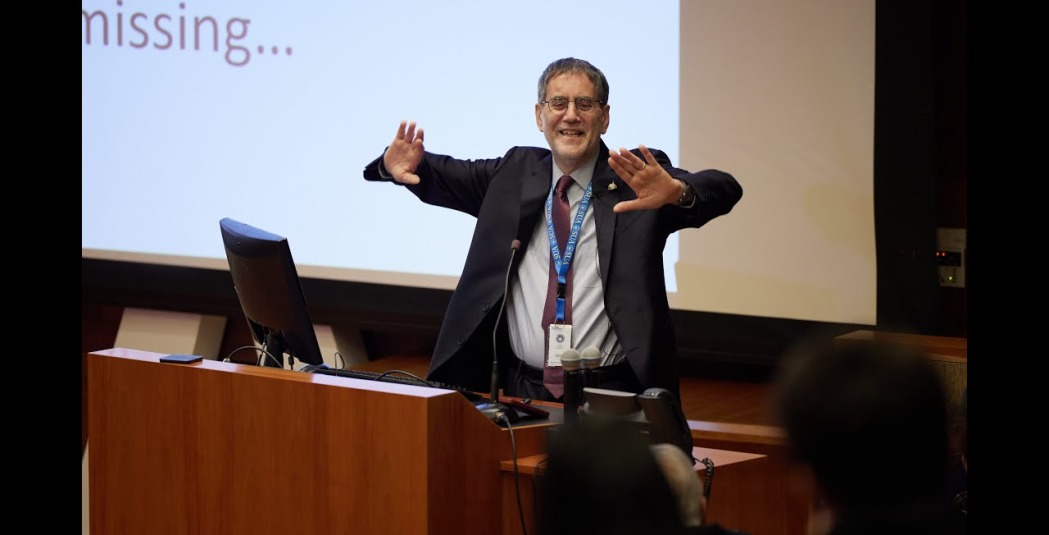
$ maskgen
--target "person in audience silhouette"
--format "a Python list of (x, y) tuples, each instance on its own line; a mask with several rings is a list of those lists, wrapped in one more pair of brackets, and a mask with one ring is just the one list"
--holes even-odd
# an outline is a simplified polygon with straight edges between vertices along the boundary
[(805, 344), (785, 354), (773, 383), (771, 398), (776, 418), (786, 433), (793, 457), (809, 475), (823, 504), (812, 531), (829, 535), (858, 535), (963, 534), (968, 531), (965, 517), (954, 504), (948, 485), (951, 461), (947, 399), (941, 377), (929, 357), (912, 348), (879, 342), (840, 344), (830, 341)]
[(725, 528), (716, 523), (707, 523), (707, 500), (703, 494), (703, 485), (698, 476), (694, 466), (694, 462), (680, 447), (667, 443), (657, 443), (650, 446), (651, 452), (677, 499), (677, 506), (684, 533), (691, 535), (749, 535), (743, 531)]
[(540, 535), (711, 535), (744, 534), (704, 522), (705, 510), (701, 482), (692, 462), (677, 445), (654, 443), (634, 425), (611, 419), (585, 420), (556, 431), (549, 441), (546, 461), (537, 478), (537, 518)]

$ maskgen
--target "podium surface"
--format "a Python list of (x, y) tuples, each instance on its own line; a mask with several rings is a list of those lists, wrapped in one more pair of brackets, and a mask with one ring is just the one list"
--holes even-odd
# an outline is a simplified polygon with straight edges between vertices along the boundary
[[(491, 422), (460, 394), (453, 391), (314, 374), (206, 360), (191, 364), (160, 363), (163, 354), (117, 348), (88, 354), (88, 453), (91, 533), (222, 534), (435, 533), (491, 535), (503, 529), (499, 461), (512, 458), (510, 431)], [(546, 430), (553, 422), (516, 425), (512, 431), (518, 457), (544, 452)]]

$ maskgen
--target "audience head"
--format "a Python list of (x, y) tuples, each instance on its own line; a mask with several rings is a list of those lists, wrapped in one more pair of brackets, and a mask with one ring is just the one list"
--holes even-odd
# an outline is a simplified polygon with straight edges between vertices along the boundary
[(883, 516), (887, 511), (912, 508), (913, 504), (933, 502), (945, 495), (950, 461), (949, 426), (945, 390), (934, 364), (923, 354), (904, 347), (879, 343), (858, 343), (838, 344), (828, 343), (808, 343), (785, 355), (773, 388), (774, 410), (790, 441), (793, 455), (810, 469), (820, 490), (833, 511), (868, 512)]
[(677, 498), (651, 450), (649, 442), (635, 426), (611, 420), (583, 420), (576, 425), (560, 429), (549, 439), (546, 464), (538, 481), (540, 502), (538, 506), (540, 535), (574, 535), (597, 534), (605, 535), (666, 534), (681, 533), (683, 529)]
[(695, 470), (693, 461), (682, 449), (675, 445), (667, 443), (658, 443), (650, 446), (651, 452), (677, 499), (677, 504), (681, 521), (685, 527), (695, 527), (703, 524), (705, 515), (705, 503), (702, 484)]

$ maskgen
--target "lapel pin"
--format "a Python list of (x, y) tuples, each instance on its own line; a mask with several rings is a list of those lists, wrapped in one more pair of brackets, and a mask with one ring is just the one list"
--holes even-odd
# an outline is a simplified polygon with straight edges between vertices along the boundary
[(616, 183), (614, 182), (610, 182), (607, 188), (609, 191), (613, 191), (617, 189)]

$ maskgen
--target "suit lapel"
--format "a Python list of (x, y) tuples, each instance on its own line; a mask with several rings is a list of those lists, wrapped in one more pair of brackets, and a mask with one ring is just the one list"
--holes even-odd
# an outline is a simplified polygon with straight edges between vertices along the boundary
[(592, 193), (591, 208), (594, 212), (601, 277), (603, 284), (607, 284), (608, 271), (615, 233), (615, 228), (617, 221), (617, 214), (611, 209), (620, 199), (619, 191), (625, 186), (608, 165), (609, 152), (607, 147), (602, 140), (592, 180)]
[(542, 159), (538, 168), (532, 169), (530, 176), (526, 176), (522, 185), (519, 224), (517, 236), (522, 243), (524, 249), (528, 246), (539, 217), (543, 212), (545, 201), (551, 185), (550, 179), (552, 171), (552, 154)]

